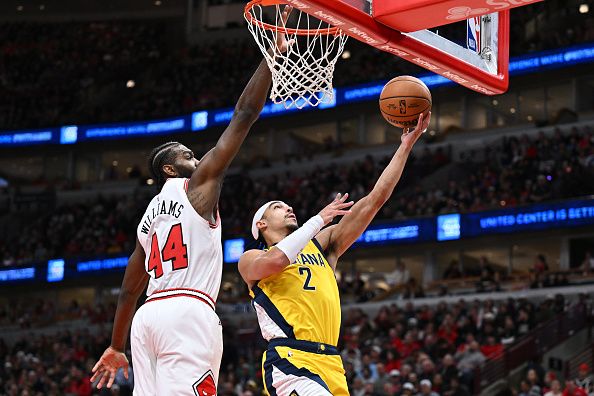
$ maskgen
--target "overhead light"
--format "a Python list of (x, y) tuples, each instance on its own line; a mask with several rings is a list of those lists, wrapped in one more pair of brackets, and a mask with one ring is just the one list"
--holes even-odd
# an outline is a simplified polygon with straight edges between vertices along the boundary
[(132, 171), (132, 167), (127, 167), (126, 170), (127, 173), (131, 173)]
[(156, 0), (154, 3), (155, 6), (160, 6), (162, 4), (161, 0)]
[(528, 121), (533, 121), (533, 117), (530, 115), (528, 115), (527, 118)]
[(583, 14), (585, 14), (589, 12), (589, 5), (585, 3), (579, 6), (579, 12)]
[(115, 160), (112, 162), (112, 166), (118, 166), (118, 162), (119, 161)]
[(495, 99), (492, 101), (492, 104), (495, 106), (497, 106), (499, 102)]
[(148, 185), (152, 185), (154, 184), (154, 180), (149, 178), (148, 180), (147, 178), (146, 184)]
[(18, 5), (20, 6), (17, 6), (17, 11), (23, 11), (24, 7), (22, 5)]
[(43, 4), (39, 5), (39, 10), (43, 11), (44, 9), (45, 11), (45, 6), (46, 5)]
[(512, 107), (511, 109), (510, 107), (510, 113), (515, 114), (516, 113), (516, 109)]
[(128, 88), (132, 88), (135, 87), (135, 81), (133, 80), (128, 80), (126, 84), (127, 89)]
[(352, 56), (351, 55), (350, 51), (346, 50), (347, 51), (344, 51), (342, 55), (342, 59), (348, 59)]

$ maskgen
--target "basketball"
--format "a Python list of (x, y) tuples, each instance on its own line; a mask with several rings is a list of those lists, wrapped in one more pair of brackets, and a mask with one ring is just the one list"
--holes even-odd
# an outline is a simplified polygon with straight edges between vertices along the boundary
[(379, 101), (380, 110), (384, 118), (391, 124), (400, 128), (406, 128), (415, 127), (418, 121), (420, 114), (426, 114), (431, 108), (432, 102), (431, 94), (427, 86), (419, 79), (411, 76), (399, 76), (389, 81), (382, 90)]

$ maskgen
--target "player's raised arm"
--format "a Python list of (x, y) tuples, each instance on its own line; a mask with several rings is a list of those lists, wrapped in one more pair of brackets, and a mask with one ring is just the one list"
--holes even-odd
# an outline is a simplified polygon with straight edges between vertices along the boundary
[(338, 224), (324, 230), (316, 237), (323, 248), (327, 251), (330, 264), (335, 267), (336, 261), (359, 237), (365, 230), (382, 207), (390, 197), (401, 176), (408, 157), (414, 144), (429, 125), (431, 112), (426, 117), (420, 116), (416, 128), (412, 131), (405, 129), (401, 139), (401, 144), (393, 157), (378, 179), (371, 192), (355, 204), (351, 209), (351, 214), (342, 218)]
[(129, 331), (139, 297), (147, 285), (149, 276), (146, 272), (144, 267), (145, 257), (144, 250), (137, 239), (135, 250), (129, 258), (119, 296), (113, 327), (111, 344), (105, 351), (100, 359), (93, 368), (93, 375), (90, 382), (100, 379), (96, 388), (102, 388), (105, 384), (109, 388), (114, 382), (116, 373), (119, 368), (124, 368), (124, 374), (128, 379), (128, 361), (124, 353)]
[[(265, 59), (263, 59), (242, 93), (235, 107), (233, 115), (229, 125), (220, 137), (215, 147), (208, 152), (202, 159), (196, 171), (190, 181), (190, 187), (200, 184), (205, 180), (222, 178), (224, 172), (232, 162), (239, 150), (251, 127), (258, 118), (266, 101), (271, 84), (271, 73)], [(284, 34), (279, 34), (276, 43), (278, 51), (285, 52), (290, 44)], [(292, 8), (287, 6), (283, 12), (283, 20), (287, 20)]]
[[(238, 265), (239, 271), (242, 277), (249, 287), (255, 282), (282, 271), (285, 267), (294, 262), (298, 255), (311, 239), (315, 237), (325, 225), (329, 224), (337, 216), (350, 214), (349, 208), (353, 205), (352, 201), (347, 202), (348, 194), (337, 194), (334, 200), (316, 215), (310, 219), (299, 228), (286, 237), (279, 241), (271, 241), (275, 244), (270, 250), (264, 251), (255, 249), (247, 251), (241, 256)], [(292, 212), (289, 207), (288, 210)]]

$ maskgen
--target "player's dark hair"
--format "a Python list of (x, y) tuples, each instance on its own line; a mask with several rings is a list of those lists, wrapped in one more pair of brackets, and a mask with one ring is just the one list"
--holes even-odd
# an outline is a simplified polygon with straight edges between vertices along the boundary
[(268, 246), (264, 237), (260, 231), (258, 231), (258, 237), (256, 240), (256, 242), (258, 245), (257, 249), (262, 250), (264, 250), (268, 248)]
[(246, 240), (246, 244), (244, 249), (245, 251), (255, 249), (260, 250), (264, 250), (268, 248), (268, 247), (263, 237), (259, 231), (258, 238), (254, 240), (254, 239), (250, 238)]
[(167, 176), (162, 169), (163, 165), (172, 164), (175, 159), (177, 153), (175, 152), (174, 147), (181, 144), (178, 142), (172, 141), (163, 144), (153, 149), (148, 158), (148, 168), (152, 178), (154, 179), (159, 187), (162, 187), (165, 183)]

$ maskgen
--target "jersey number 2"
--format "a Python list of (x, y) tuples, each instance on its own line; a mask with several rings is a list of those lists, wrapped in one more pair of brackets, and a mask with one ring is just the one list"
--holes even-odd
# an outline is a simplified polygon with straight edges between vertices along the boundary
[(311, 286), (309, 282), (310, 282), (311, 278), (311, 272), (310, 268), (306, 267), (299, 267), (299, 274), (302, 275), (306, 274), (306, 279), (304, 284), (303, 287), (304, 290), (312, 291), (316, 290), (315, 286)]
[(147, 272), (154, 270), (155, 279), (160, 278), (163, 274), (163, 268), (162, 261), (171, 261), (173, 270), (183, 269), (188, 267), (187, 248), (183, 241), (183, 237), (181, 223), (172, 226), (169, 233), (162, 251), (159, 251), (159, 247), (156, 233), (152, 235), (151, 248)]

